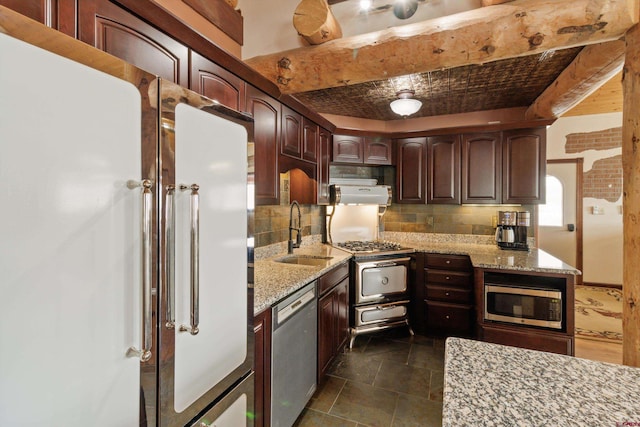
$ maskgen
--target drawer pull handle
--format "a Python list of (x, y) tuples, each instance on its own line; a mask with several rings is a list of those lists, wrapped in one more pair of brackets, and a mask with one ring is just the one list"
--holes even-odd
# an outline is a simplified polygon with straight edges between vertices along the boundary
[(450, 293), (449, 292), (445, 292), (445, 296), (450, 296)]
[(450, 276), (446, 276), (446, 280), (450, 280)]
[(450, 260), (446, 260), (445, 262), (446, 264), (450, 264), (452, 262)]
[(451, 318), (449, 317), (451, 316), (447, 315), (445, 317), (447, 320)]

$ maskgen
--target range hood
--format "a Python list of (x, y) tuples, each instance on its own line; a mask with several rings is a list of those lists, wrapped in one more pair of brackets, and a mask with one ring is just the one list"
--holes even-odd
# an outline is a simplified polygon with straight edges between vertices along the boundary
[(337, 183), (330, 186), (330, 202), (334, 205), (380, 205), (387, 206), (391, 205), (392, 197), (391, 187), (384, 185), (374, 185), (344, 184)]

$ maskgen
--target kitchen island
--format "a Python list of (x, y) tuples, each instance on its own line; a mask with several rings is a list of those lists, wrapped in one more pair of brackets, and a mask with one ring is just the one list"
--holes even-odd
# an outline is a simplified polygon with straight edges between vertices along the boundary
[(443, 426), (481, 425), (486, 426), (609, 426), (638, 425), (640, 421), (640, 368), (598, 362), (566, 356), (458, 338), (448, 338), (446, 342), (443, 405)]

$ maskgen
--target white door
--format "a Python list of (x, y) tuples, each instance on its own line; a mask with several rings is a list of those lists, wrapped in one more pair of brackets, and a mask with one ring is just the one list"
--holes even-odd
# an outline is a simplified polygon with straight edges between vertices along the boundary
[(138, 426), (140, 398), (140, 360), (126, 357), (127, 349), (140, 343), (139, 297), (140, 293), (140, 193), (127, 188), (127, 179), (141, 180), (140, 95), (135, 86), (7, 36), (0, 33), (0, 51), (4, 59), (0, 68), (0, 265), (0, 426)]
[(578, 162), (570, 160), (566, 162), (556, 161), (549, 161), (547, 165), (546, 199), (547, 203), (539, 206), (539, 240), (538, 244), (540, 248), (570, 265), (581, 269), (581, 251), (578, 245), (582, 241), (579, 238), (581, 222), (577, 216), (581, 214), (578, 205), (578, 168), (582, 165)]
[[(176, 238), (176, 303), (174, 404), (176, 413), (182, 412), (248, 360), (247, 335), (248, 322), (247, 255), (247, 132), (244, 127), (181, 102), (175, 110)], [(194, 183), (197, 187), (197, 202), (199, 214), (198, 253), (194, 253), (192, 247), (193, 205), (195, 194), (192, 189)], [(183, 330), (190, 328), (193, 314), (193, 299), (197, 300), (199, 307), (199, 322), (197, 335)], [(197, 298), (193, 298), (192, 281), (197, 277)]]

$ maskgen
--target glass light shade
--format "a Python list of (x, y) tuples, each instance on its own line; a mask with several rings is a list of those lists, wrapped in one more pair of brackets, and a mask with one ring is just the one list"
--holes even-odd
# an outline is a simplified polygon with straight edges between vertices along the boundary
[(416, 99), (408, 98), (403, 98), (392, 101), (390, 104), (392, 111), (397, 114), (403, 116), (408, 116), (413, 114), (417, 112), (422, 106), (422, 102)]

